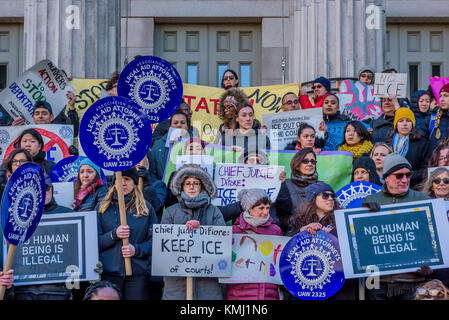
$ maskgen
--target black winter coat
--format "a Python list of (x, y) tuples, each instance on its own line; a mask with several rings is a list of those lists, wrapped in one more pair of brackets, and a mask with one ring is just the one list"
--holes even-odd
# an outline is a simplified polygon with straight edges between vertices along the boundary
[(373, 130), (372, 135), (372, 143), (374, 144), (378, 142), (384, 142), (388, 143), (388, 138), (393, 130), (394, 130), (394, 116), (381, 115), (378, 119), (372, 120), (369, 122), (370, 126)]
[(437, 130), (435, 129), (429, 133), (429, 127), (431, 120), (431, 116), (427, 116), (423, 121), (420, 126), (419, 130), (424, 137), (426, 137), (429, 142), (429, 152), (428, 157), (430, 157), (433, 151), (439, 142), (443, 141), (445, 138), (449, 136), (449, 111), (444, 109), (440, 122), (438, 129), (440, 130), (440, 137), (438, 140), (436, 137)]

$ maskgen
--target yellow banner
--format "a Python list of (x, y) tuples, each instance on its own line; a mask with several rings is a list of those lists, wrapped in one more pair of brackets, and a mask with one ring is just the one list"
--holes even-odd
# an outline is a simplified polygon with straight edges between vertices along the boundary
[[(212, 142), (216, 135), (221, 121), (218, 117), (218, 101), (224, 89), (212, 87), (183, 84), (183, 97), (185, 102), (189, 104), (193, 112), (192, 121), (192, 125), (198, 129), (203, 139), (208, 142)], [(298, 93), (298, 84), (286, 84), (280, 85), (240, 88), (248, 97), (255, 110), (255, 117), (262, 123), (262, 115), (268, 113), (275, 113), (281, 111), (281, 100), (284, 94), (288, 92)], [(71, 85), (76, 91), (77, 100), (76, 105), (76, 110), (81, 118), (87, 108), (100, 98), (101, 89), (106, 87), (107, 79), (73, 79)]]

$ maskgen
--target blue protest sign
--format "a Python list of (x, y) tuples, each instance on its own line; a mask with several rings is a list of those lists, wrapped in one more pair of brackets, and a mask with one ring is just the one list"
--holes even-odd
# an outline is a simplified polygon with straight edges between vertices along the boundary
[(152, 135), (151, 125), (146, 114), (142, 112), (138, 105), (129, 99), (122, 97), (108, 97), (97, 101), (85, 112), (80, 124), (79, 136), (82, 147), (87, 157), (94, 163), (102, 168), (117, 172), (124, 171), (133, 167), (139, 163), (147, 154), (150, 148)]
[(38, 225), (44, 209), (46, 188), (44, 175), (42, 169), (37, 165), (33, 163), (25, 163), (15, 170), (11, 176), (6, 186), (2, 197), (1, 212), (1, 223), (4, 236), (9, 243), (18, 247), (30, 238)]
[[(60, 161), (54, 166), (49, 175), (50, 178), (53, 183), (64, 182), (72, 182), (76, 180), (78, 173), (80, 164), (83, 160), (88, 158), (81, 156), (70, 156)], [(103, 170), (100, 169), (100, 177), (105, 185), (107, 181), (105, 176)]]
[(280, 264), (279, 268), (282, 280), (288, 291), (298, 298), (304, 300), (323, 300), (328, 298), (335, 294), (343, 285), (345, 280), (339, 246), (337, 238), (325, 231), (319, 230), (314, 237), (306, 231), (299, 233), (290, 239), (283, 249), (280, 259)]
[(169, 118), (177, 109), (182, 101), (183, 87), (181, 78), (175, 67), (164, 59), (153, 56), (142, 56), (130, 62), (123, 70), (120, 75), (117, 85), (118, 95), (131, 99), (139, 105), (147, 114), (151, 123), (158, 123)]
[[(323, 150), (330, 151), (334, 151), (338, 150), (339, 145), (342, 143), (344, 136), (344, 129), (347, 123), (348, 122), (335, 122), (331, 123), (327, 123), (327, 130), (326, 132), (327, 136), (325, 144)], [(359, 122), (363, 124), (364, 124), (367, 129), (368, 131), (370, 126), (363, 122)]]
[(339, 203), (340, 207), (345, 208), (360, 208), (365, 197), (372, 194), (379, 192), (381, 190), (381, 186), (369, 182), (363, 181), (357, 181), (359, 182), (354, 182), (343, 187), (337, 191), (336, 196)]

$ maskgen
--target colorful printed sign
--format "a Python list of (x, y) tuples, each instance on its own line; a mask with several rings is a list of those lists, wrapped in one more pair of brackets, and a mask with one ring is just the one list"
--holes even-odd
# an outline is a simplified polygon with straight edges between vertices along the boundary
[(73, 78), (70, 83), (72, 87), (76, 90), (76, 99), (75, 108), (78, 114), (80, 119), (81, 119), (85, 111), (94, 103), (98, 100), (107, 96), (106, 86), (108, 82), (108, 79), (93, 79)]
[(140, 107), (129, 99), (121, 97), (108, 97), (100, 100), (95, 103), (87, 110), (82, 119), (80, 126), (80, 142), (87, 157), (94, 163), (102, 168), (114, 171), (124, 171), (138, 164), (147, 154), (151, 145), (151, 130), (148, 130), (150, 123), (146, 114), (142, 112)]
[(298, 298), (304, 300), (322, 300), (327, 299), (333, 295), (343, 286), (345, 279), (343, 272), (343, 268), (338, 241), (332, 234), (319, 230), (314, 237), (306, 231), (300, 233), (294, 236), (285, 246), (280, 258), (280, 267), (281, 277), (285, 287), (291, 293)]
[(268, 235), (246, 234), (232, 234), (233, 247), (232, 251), (232, 269), (230, 278), (220, 278), (219, 283), (269, 283), (283, 285), (280, 275), (279, 266), (280, 257), (286, 243), (292, 238), (287, 237)]
[(271, 148), (275, 150), (285, 150), (288, 144), (297, 140), (298, 129), (301, 123), (304, 122), (314, 127), (316, 132), (318, 132), (319, 125), (323, 120), (322, 112), (321, 108), (313, 108), (309, 109), (292, 111), (267, 114), (263, 114), (263, 123), (267, 128), (267, 134), (270, 138)]
[(339, 99), (340, 111), (349, 117), (353, 120), (361, 120), (379, 117), (383, 112), (382, 112), (380, 99), (374, 96), (374, 85), (367, 85), (359, 81), (354, 82), (353, 80), (345, 80), (340, 83), (339, 92), (337, 95)]
[(55, 162), (57, 162), (70, 155), (68, 150), (69, 146), (73, 145), (73, 126), (71, 125), (45, 124), (47, 125), (16, 126), (0, 127), (0, 147), (3, 152), (0, 156), (1, 161), (8, 158), (9, 154), (15, 149), (14, 144), (17, 140), (17, 139), (24, 130), (32, 128), (37, 130), (41, 134), (44, 141), (43, 151), (46, 152), (46, 159)]
[(399, 98), (407, 98), (407, 85), (408, 73), (376, 73), (375, 76), (374, 93), (375, 97), (384, 97), (388, 98), (391, 94)]
[(239, 164), (229, 163), (216, 163), (214, 177), (214, 181), (218, 189), (216, 198), (212, 200), (212, 204), (216, 206), (225, 206), (237, 202), (239, 192), (244, 189), (259, 188), (264, 190), (274, 203), (280, 190), (281, 184), (279, 176), (284, 169), (284, 166), (262, 165)]
[(52, 106), (52, 110), (55, 117), (64, 109), (68, 101), (66, 94), (70, 91), (75, 91), (70, 86), (69, 82), (64, 72), (63, 72), (49, 60), (42, 60), (26, 71), (11, 83), (0, 94), (0, 104), (14, 119), (20, 117), (24, 119), (26, 125), (35, 123), (32, 118), (35, 103), (39, 101), (46, 101)]
[(117, 86), (118, 95), (130, 99), (139, 105), (148, 116), (151, 123), (159, 123), (169, 118), (178, 108), (182, 100), (183, 90), (183, 86), (181, 78), (175, 67), (164, 59), (153, 56), (143, 56), (135, 59), (125, 66), (120, 75)]
[(368, 271), (374, 266), (378, 269), (380, 275), (396, 274), (416, 271), (423, 265), (427, 265), (433, 269), (445, 268), (449, 267), (449, 226), (443, 199), (429, 200), (381, 206), (380, 212), (371, 212), (366, 209), (358, 209), (336, 210), (335, 215), (336, 223), (343, 260), (345, 278), (368, 277), (372, 272)]
[[(99, 274), (94, 271), (99, 260), (98, 249), (96, 211), (89, 212), (72, 212), (61, 214), (44, 214), (34, 234), (16, 252), (13, 265), (14, 273), (14, 285), (17, 286), (68, 282), (72, 285), (79, 281), (98, 280)], [(3, 247), (3, 257), (6, 257), (7, 245), (4, 240)]]
[(229, 277), (231, 273), (232, 231), (232, 227), (216, 226), (200, 226), (200, 228), (187, 231), (186, 225), (164, 224), (153, 225), (152, 267), (151, 276), (178, 276), (201, 277)]
[(16, 169), (10, 178), (6, 186), (2, 197), (1, 208), (1, 223), (4, 236), (9, 243), (17, 246), (21, 245), (30, 238), (36, 229), (42, 215), (44, 209), (46, 188), (44, 175), (42, 169), (37, 165), (33, 163), (25, 163)]
[[(78, 173), (80, 163), (87, 157), (79, 156), (70, 156), (56, 163), (56, 164), (51, 171), (49, 175), (50, 178), (53, 183), (60, 182), (73, 182), (76, 180)], [(105, 185), (106, 183), (106, 178), (103, 172), (100, 167), (100, 175), (102, 180)]]
[(372, 194), (379, 192), (381, 190), (381, 186), (369, 182), (363, 181), (358, 181), (345, 186), (337, 191), (336, 195), (338, 203), (339, 203), (340, 207), (345, 208), (360, 208), (365, 197)]

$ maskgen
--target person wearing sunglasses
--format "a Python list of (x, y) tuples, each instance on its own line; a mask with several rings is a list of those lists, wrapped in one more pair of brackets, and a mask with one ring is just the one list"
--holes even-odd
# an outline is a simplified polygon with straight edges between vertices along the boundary
[(323, 77), (319, 77), (313, 81), (312, 85), (313, 95), (314, 97), (312, 98), (307, 95), (307, 88), (303, 86), (299, 88), (299, 100), (301, 105), (301, 109), (305, 109), (322, 107), (325, 97), (330, 93), (331, 89), (331, 83), (327, 78)]
[(289, 220), (291, 216), (298, 212), (300, 205), (305, 201), (306, 195), (306, 187), (318, 181), (318, 174), (316, 170), (316, 155), (312, 148), (303, 148), (295, 154), (290, 163), (291, 171), (291, 177), (285, 180), (281, 185), (280, 191), (275, 202), (276, 213), (279, 220), (279, 224), (283, 232), (287, 232), (289, 228)]
[(282, 98), (282, 103), (281, 108), (283, 112), (288, 111), (300, 110), (299, 103), (299, 98), (296, 94), (292, 92), (287, 92)]
[(429, 177), (423, 185), (422, 192), (426, 194), (432, 198), (442, 198), (445, 200), (449, 200), (449, 170), (445, 168), (437, 168), (431, 173)]
[(227, 69), (223, 74), (222, 80), (221, 83), (221, 88), (227, 90), (234, 87), (238, 87), (239, 83), (239, 79), (237, 73), (231, 69)]
[[(237, 128), (237, 124), (236, 119), (237, 115), (236, 113), (238, 105), (250, 101), (246, 95), (243, 91), (238, 88), (231, 88), (225, 91), (220, 97), (218, 104), (218, 116), (222, 122), (219, 127), (219, 133), (224, 134), (226, 130), (234, 130)], [(214, 142), (218, 144), (218, 141)]]
[(371, 85), (375, 83), (374, 77), (375, 75), (375, 70), (372, 68), (368, 66), (364, 66), (361, 70), (360, 68), (358, 79), (359, 81), (364, 83), (367, 85)]
[(445, 286), (443, 282), (437, 279), (434, 279), (422, 284), (416, 288), (415, 295), (415, 300), (449, 300), (449, 287)]
[[(386, 156), (383, 165), (383, 177), (385, 181), (380, 191), (365, 198), (362, 203), (362, 207), (367, 207), (371, 211), (375, 212), (380, 210), (380, 206), (389, 204), (402, 203), (425, 200), (430, 200), (429, 196), (423, 193), (410, 189), (410, 181), (413, 174), (412, 167), (407, 159), (397, 153), (393, 153)], [(384, 276), (380, 277), (380, 287), (377, 289), (367, 289), (366, 291), (368, 300), (409, 300), (413, 299), (415, 286), (426, 279), (424, 278), (434, 271), (424, 264), (418, 271), (394, 275)]]

